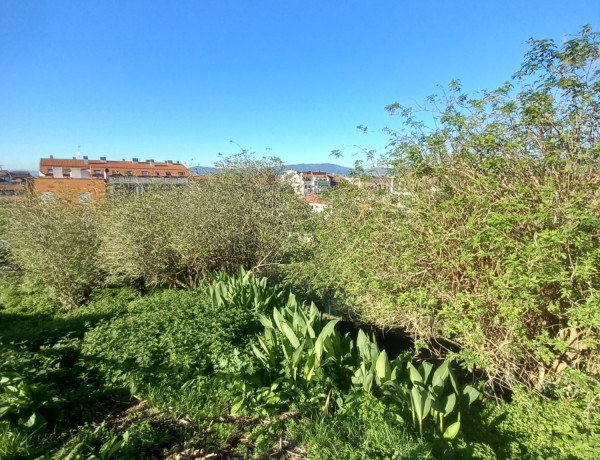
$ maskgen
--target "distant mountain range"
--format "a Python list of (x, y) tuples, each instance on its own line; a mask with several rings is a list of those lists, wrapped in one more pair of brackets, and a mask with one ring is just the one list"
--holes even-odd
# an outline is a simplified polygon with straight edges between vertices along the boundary
[(217, 168), (212, 167), (198, 166), (195, 166), (188, 168), (191, 174), (196, 174), (202, 175), (207, 174), (212, 174), (216, 173), (217, 169)]
[[(296, 164), (284, 165), (286, 170), (294, 170), (303, 172), (310, 171), (319, 171), (346, 176), (350, 174), (352, 168), (341, 166), (336, 164), (324, 163), (317, 164)], [(217, 168), (201, 166), (196, 166), (188, 168), (192, 174), (212, 174), (217, 172)]]
[(311, 171), (319, 171), (326, 172), (332, 174), (336, 174), (344, 176), (348, 176), (352, 170), (352, 168), (341, 166), (336, 164), (324, 163), (317, 164), (297, 164), (285, 165), (286, 169), (294, 170), (302, 172)]

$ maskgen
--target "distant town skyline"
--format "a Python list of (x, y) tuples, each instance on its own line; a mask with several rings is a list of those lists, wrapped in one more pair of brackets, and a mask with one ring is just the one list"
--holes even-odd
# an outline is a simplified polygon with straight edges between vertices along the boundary
[[(453, 79), (460, 79), (467, 93), (499, 86), (519, 68), (529, 38), (551, 38), (559, 42), (566, 36), (577, 34), (585, 23), (597, 28), (600, 11), (598, 1), (544, 1), (368, 2), (278, 1), (250, 2), (234, 0), (219, 2), (95, 2), (6, 0), (0, 3), (0, 164), (6, 169), (37, 170), (40, 157), (72, 158), (79, 151), (90, 158), (178, 160), (188, 166), (212, 166), (221, 154), (229, 156), (243, 149), (281, 158), (284, 163), (334, 163), (350, 167), (361, 148), (385, 151), (388, 142), (382, 127), (400, 128), (398, 120), (388, 116), (383, 107), (394, 102), (413, 106)], [(331, 158), (331, 150), (343, 150), (344, 158)], [(365, 136), (355, 127), (362, 124), (371, 128)]]

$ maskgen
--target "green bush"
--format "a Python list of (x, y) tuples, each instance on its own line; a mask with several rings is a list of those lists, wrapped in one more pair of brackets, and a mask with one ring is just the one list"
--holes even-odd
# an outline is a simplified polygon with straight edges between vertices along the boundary
[(239, 375), (240, 389), (232, 407), (232, 413), (241, 410), (269, 413), (293, 410), (304, 412), (318, 410), (325, 414), (352, 404), (361, 399), (363, 392), (377, 394), (397, 416), (399, 420), (412, 421), (421, 436), (437, 437), (442, 443), (455, 439), (461, 429), (461, 417), (480, 396), (480, 392), (470, 385), (460, 385), (449, 360), (437, 366), (424, 361), (417, 368), (405, 354), (390, 361), (385, 350), (380, 350), (375, 341), (359, 330), (356, 340), (335, 330), (336, 321), (322, 321), (315, 304), (309, 306), (297, 302), (291, 294), (284, 308), (274, 308), (272, 317), (258, 314), (265, 333), (257, 338), (257, 344), (252, 344), (252, 349), (258, 360), (254, 373), (247, 371)]
[(141, 195), (114, 195), (107, 202), (101, 215), (102, 260), (108, 272), (115, 276), (134, 280), (142, 278), (147, 285), (165, 285), (195, 288), (215, 270), (225, 270), (233, 274), (240, 266), (249, 269), (265, 269), (285, 260), (299, 238), (298, 232), (309, 213), (308, 206), (296, 197), (277, 177), (282, 164), (273, 160), (254, 160), (244, 156), (224, 162), (219, 173), (198, 181), (192, 181), (184, 187), (150, 190)]
[(26, 281), (37, 288), (43, 290), (65, 308), (72, 309), (86, 299), (94, 287), (101, 283), (102, 275), (99, 265), (99, 242), (96, 231), (96, 221), (93, 208), (74, 204), (59, 200), (48, 204), (35, 196), (16, 204), (8, 209), (8, 221), (6, 227), (6, 238), (9, 244), (11, 258), (24, 272)]
[(291, 279), (323, 293), (333, 291), (338, 302), (353, 316), (386, 329), (402, 328), (437, 355), (458, 356), (470, 369), (479, 369), (510, 387), (520, 382), (541, 389), (546, 383), (559, 380), (566, 368), (580, 369), (591, 374), (600, 372), (600, 195), (598, 165), (600, 154), (600, 73), (590, 70), (600, 55), (598, 35), (585, 27), (580, 36), (564, 42), (560, 49), (550, 40), (534, 41), (516, 78), (501, 88), (473, 97), (462, 93), (458, 82), (453, 82), (446, 97), (430, 97), (428, 103), (437, 128), (427, 129), (412, 110), (393, 103), (388, 109), (404, 118), (407, 130), (390, 131), (393, 150), (388, 159), (394, 173), (392, 194), (381, 194), (364, 182), (361, 187), (343, 187), (332, 194), (333, 208), (317, 220), (314, 238), (307, 246), (310, 261), (299, 260), (291, 269)]

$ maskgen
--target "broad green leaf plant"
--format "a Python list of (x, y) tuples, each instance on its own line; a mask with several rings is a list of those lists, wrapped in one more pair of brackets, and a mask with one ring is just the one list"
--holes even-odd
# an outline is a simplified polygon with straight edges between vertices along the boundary
[(287, 303), (282, 309), (275, 308), (271, 317), (259, 313), (258, 317), (265, 331), (252, 346), (253, 352), (268, 374), (266, 379), (261, 380), (258, 387), (253, 387), (245, 382), (242, 386), (243, 395), (235, 401), (232, 410), (239, 411), (250, 399), (255, 404), (280, 405), (287, 400), (282, 395), (291, 387), (309, 391), (320, 383), (327, 382), (327, 386), (321, 398), (324, 414), (329, 412), (333, 393), (337, 393), (336, 404), (343, 407), (345, 398), (351, 400), (351, 389), (369, 393), (373, 392), (388, 400), (401, 412), (408, 408), (419, 431), (423, 435), (423, 422), (431, 418), (436, 436), (448, 440), (454, 439), (460, 431), (460, 411), (467, 408), (480, 397), (480, 392), (470, 385), (460, 386), (448, 359), (436, 367), (428, 362), (422, 362), (417, 369), (406, 355), (401, 355), (390, 361), (386, 351), (380, 350), (374, 338), (370, 339), (363, 331), (359, 329), (356, 342), (334, 330), (338, 320), (324, 322), (314, 303), (309, 306), (300, 303), (291, 294)]

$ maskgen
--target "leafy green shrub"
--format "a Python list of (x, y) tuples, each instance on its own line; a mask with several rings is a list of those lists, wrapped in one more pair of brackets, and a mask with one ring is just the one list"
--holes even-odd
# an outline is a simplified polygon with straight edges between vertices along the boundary
[(255, 313), (266, 312), (270, 312), (277, 306), (282, 305), (285, 301), (285, 294), (280, 285), (269, 286), (267, 277), (259, 278), (251, 271), (246, 271), (243, 267), (239, 267), (236, 275), (232, 276), (228, 275), (225, 271), (217, 272), (211, 274), (211, 281), (206, 288), (212, 301), (215, 306), (225, 308), (232, 305), (238, 308), (252, 311)]
[(292, 269), (292, 278), (324, 293), (330, 289), (352, 315), (383, 328), (402, 328), (415, 337), (417, 346), (427, 346), (434, 354), (457, 356), (471, 368), (483, 369), (492, 378), (510, 386), (522, 382), (541, 389), (548, 381), (557, 381), (566, 368), (577, 368), (593, 374), (599, 372), (600, 348), (600, 195), (598, 166), (600, 130), (600, 73), (593, 68), (600, 55), (598, 34), (585, 27), (580, 36), (564, 42), (560, 48), (548, 40), (535, 41), (515, 79), (496, 90), (473, 97), (462, 93), (458, 82), (452, 82), (448, 95), (427, 100), (437, 128), (427, 129), (412, 109), (393, 104), (387, 109), (402, 116), (408, 127), (398, 132), (390, 130), (393, 150), (387, 160), (394, 169), (393, 194), (376, 194), (371, 187), (345, 187), (332, 194), (333, 207), (317, 221), (314, 239), (308, 245), (310, 262), (299, 261)]
[(275, 308), (271, 319), (263, 315), (258, 316), (264, 328), (264, 335), (258, 338), (259, 346), (251, 345), (262, 367), (243, 382), (240, 392), (232, 408), (234, 412), (243, 407), (271, 411), (300, 408), (305, 411), (315, 407), (314, 402), (326, 415), (336, 404), (340, 407), (353, 403), (356, 394), (350, 393), (351, 385), (366, 393), (377, 391), (401, 416), (410, 410), (413, 422), (423, 437), (423, 420), (433, 419), (431, 432), (444, 439), (451, 440), (458, 435), (461, 425), (461, 410), (467, 409), (481, 394), (470, 385), (460, 386), (448, 360), (436, 367), (432, 363), (424, 362), (417, 368), (404, 356), (400, 356), (390, 362), (386, 351), (381, 349), (360, 330), (355, 341), (335, 330), (336, 321), (323, 322), (314, 304), (309, 307), (296, 301), (291, 294), (287, 303), (282, 309)]
[(340, 391), (349, 388), (352, 371), (351, 340), (338, 334), (334, 330), (336, 320), (328, 323), (321, 321), (320, 313), (313, 303), (309, 307), (297, 301), (291, 293), (285, 304), (280, 309), (274, 308), (272, 316), (259, 314), (258, 318), (264, 327), (264, 335), (257, 338), (257, 344), (252, 343), (252, 350), (258, 361), (257, 365), (240, 374), (238, 394), (231, 411), (236, 412), (241, 409), (266, 413), (284, 410), (329, 405), (332, 397), (336, 398), (340, 395)]
[(99, 242), (96, 231), (96, 222), (93, 208), (58, 200), (52, 203), (46, 203), (36, 197), (18, 203), (10, 207), (6, 236), (9, 245), (11, 256), (15, 262), (24, 272), (26, 281), (35, 286), (41, 288), (65, 308), (72, 309), (82, 302), (102, 280), (102, 274), (99, 265)]
[[(282, 374), (289, 379), (297, 380), (301, 376), (308, 381), (313, 379), (318, 380), (325, 378), (328, 373), (323, 368), (334, 366), (339, 373), (344, 373), (344, 359), (350, 355), (351, 343), (347, 337), (343, 338), (334, 332), (337, 321), (325, 322), (321, 320), (321, 315), (313, 302), (308, 309), (304, 304), (298, 303), (294, 295), (291, 293), (286, 304), (283, 308), (273, 310), (272, 320), (263, 315), (259, 315), (259, 319), (265, 329), (264, 337), (258, 339), (260, 349), (253, 345), (254, 353), (265, 367), (276, 375)], [(341, 374), (337, 380), (343, 381)]]
[(165, 285), (195, 288), (216, 269), (233, 273), (241, 266), (247, 269), (264, 269), (285, 260), (298, 238), (298, 232), (310, 210), (277, 177), (282, 163), (272, 160), (253, 160), (246, 156), (224, 162), (219, 173), (206, 179), (191, 182), (184, 187), (151, 190), (141, 195), (115, 195), (107, 202), (101, 214), (101, 231), (103, 262), (108, 272), (117, 277), (123, 277), (133, 280), (142, 278), (148, 285)]

